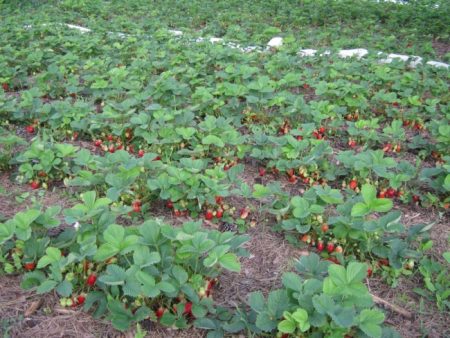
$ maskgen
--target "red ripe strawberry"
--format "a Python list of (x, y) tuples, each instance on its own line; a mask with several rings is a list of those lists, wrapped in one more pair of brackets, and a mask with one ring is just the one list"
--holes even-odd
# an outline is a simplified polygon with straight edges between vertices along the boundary
[(383, 148), (383, 151), (386, 152), (390, 152), (392, 149), (392, 145), (391, 143), (387, 143)]
[(399, 103), (397, 102), (393, 102), (392, 105), (397, 108), (399, 107)]
[(265, 175), (266, 173), (266, 172), (265, 168), (259, 168), (259, 176), (261, 176), (261, 177)]
[(348, 141), (348, 145), (352, 148), (355, 148), (357, 144), (355, 140), (351, 139)]
[(223, 202), (223, 197), (221, 196), (216, 196), (215, 199), (216, 204), (221, 205)]
[(358, 187), (358, 183), (356, 179), (354, 179), (350, 181), (349, 184), (350, 189), (354, 190)]
[(102, 141), (99, 139), (98, 139), (94, 141), (94, 145), (97, 147), (100, 147), (102, 145)]
[(115, 151), (115, 149), (114, 145), (110, 145), (108, 149), (108, 150), (110, 153), (114, 153)]
[(343, 250), (342, 246), (338, 245), (334, 250), (334, 252), (338, 253), (342, 253), (343, 251)]
[(155, 312), (156, 317), (159, 319), (163, 316), (165, 311), (166, 311), (166, 309), (162, 307), (159, 307)]
[(421, 130), (423, 129), (423, 125), (419, 122), (415, 122), (414, 127), (415, 130)]
[(389, 260), (384, 258), (383, 258), (379, 260), (379, 264), (383, 266), (388, 266), (389, 264)]
[(162, 157), (158, 156), (154, 158), (153, 161), (159, 161), (162, 159), (160, 158)]
[(313, 135), (315, 138), (320, 140), (320, 138), (321, 140), (323, 136), (318, 131), (314, 131), (313, 134)]
[(87, 279), (86, 282), (87, 285), (92, 287), (93, 286), (95, 285), (97, 278), (95, 274), (90, 274)]
[(420, 201), (420, 197), (417, 195), (413, 195), (413, 197), (412, 198), (415, 203), (421, 202)]
[(216, 279), (212, 279), (208, 281), (206, 286), (206, 290), (209, 291), (214, 287), (216, 283)]
[(141, 212), (141, 208), (140, 204), (134, 203), (132, 205), (133, 211), (137, 213)]
[(289, 127), (285, 125), (281, 127), (280, 126), (280, 130), (279, 128), (281, 134), (284, 135), (288, 134), (289, 130)]
[(79, 295), (76, 300), (77, 300), (77, 304), (79, 305), (83, 305), (85, 301), (85, 296), (83, 295)]
[(324, 223), (321, 227), (322, 232), (326, 233), (329, 229), (329, 228), (328, 224)]
[(30, 263), (25, 263), (24, 266), (23, 266), (26, 271), (33, 271), (35, 269), (36, 265), (36, 263), (34, 262), (28, 262)]
[(294, 169), (288, 169), (286, 172), (286, 174), (290, 177), (294, 176)]
[(33, 181), (30, 183), (30, 187), (34, 190), (38, 189), (40, 186), (40, 185), (39, 181)]
[(174, 216), (176, 217), (180, 217), (182, 213), (181, 212), (180, 210), (175, 209), (174, 212)]
[(297, 137), (296, 135), (296, 139), (299, 141), (303, 140), (303, 137), (300, 135), (298, 135)]
[(122, 150), (124, 148), (123, 144), (119, 144), (116, 149), (117, 150)]
[(403, 120), (403, 126), (407, 127), (408, 126), (411, 124), (411, 121), (407, 120)]
[(33, 134), (35, 131), (35, 129), (33, 125), (29, 125), (25, 127), (26, 132), (30, 134)]
[(186, 315), (192, 315), (192, 304), (191, 302), (187, 302), (185, 305), (185, 306), (183, 314)]
[(205, 216), (204, 216), (206, 220), (212, 220), (213, 218), (213, 213), (212, 211), (208, 209), (205, 213)]
[(317, 249), (320, 253), (321, 252), (324, 250), (324, 245), (323, 241), (318, 241), (317, 245)]
[(318, 130), (318, 131), (320, 134), (324, 134), (326, 130), (322, 125)]
[(79, 133), (75, 131), (72, 136), (72, 140), (77, 140), (77, 139), (79, 135)]
[(306, 89), (310, 88), (310, 87), (306, 82), (304, 85), (303, 83), (303, 88)]
[(367, 270), (367, 276), (370, 278), (372, 275), (373, 271), (371, 267), (369, 266)]
[(289, 177), (288, 180), (290, 183), (296, 183), (297, 179), (295, 175), (293, 175)]
[(222, 209), (218, 209), (216, 212), (216, 217), (218, 218), (222, 218), (223, 214), (223, 210)]
[(145, 154), (144, 150), (140, 149), (138, 152), (138, 157), (142, 158), (144, 155)]
[(173, 209), (174, 206), (172, 201), (170, 200), (169, 199), (166, 203), (167, 208), (172, 209)]
[(4, 91), (9, 91), (9, 85), (6, 83), (4, 83), (3, 82), (2, 87)]
[(392, 188), (388, 188), (386, 192), (386, 196), (389, 198), (394, 198), (396, 195), (396, 190)]
[(332, 253), (334, 251), (335, 247), (334, 243), (332, 242), (328, 242), (327, 247), (327, 249), (328, 253)]
[(109, 134), (107, 137), (108, 142), (109, 141), (113, 141), (114, 138), (113, 135)]

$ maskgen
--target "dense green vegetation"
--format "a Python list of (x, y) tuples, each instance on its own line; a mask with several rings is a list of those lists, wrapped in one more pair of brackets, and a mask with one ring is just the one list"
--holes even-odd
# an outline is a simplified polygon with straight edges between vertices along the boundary
[[(374, 54), (363, 60), (298, 56), (299, 47), (358, 47), (433, 56), (432, 39), (449, 40), (449, 3), (418, 1), (405, 6), (364, 1), (70, 1), (24, 2), (17, 6), (5, 0), (0, 7), (0, 126), (1, 168), (18, 184), (28, 184), (31, 190), (71, 188), (75, 205), (70, 208), (37, 205), (0, 224), (0, 271), (7, 274), (24, 273), (22, 287), (44, 293), (55, 290), (64, 306), (82, 307), (96, 316), (106, 315), (117, 329), (124, 330), (145, 318), (182, 329), (190, 325), (209, 330), (212, 338), (239, 331), (270, 336), (295, 334), (313, 337), (389, 337), (397, 334), (383, 325), (384, 315), (375, 305), (363, 281), (375, 274), (395, 288), (400, 277), (422, 273), (427, 290), (418, 291), (425, 297), (436, 300), (440, 311), (448, 311), (448, 280), (436, 272), (447, 268), (440, 252), (441, 266), (429, 259), (431, 223), (404, 227), (400, 208), (436, 208), (446, 215), (450, 201), (449, 70), (422, 65), (414, 69), (399, 61), (382, 65)], [(297, 261), (294, 272), (284, 274), (282, 288), (271, 292), (267, 299), (260, 292), (249, 294), (248, 302), (236, 310), (215, 306), (212, 294), (223, 270), (240, 272), (239, 258), (249, 256), (243, 246), (250, 238), (244, 233), (261, 219), (292, 244), (316, 252)], [(219, 36), (234, 42), (265, 44), (274, 34), (286, 37), (281, 49), (250, 53), (207, 42), (193, 43), (195, 36)], [(180, 228), (154, 217), (161, 210), (184, 222)], [(67, 27), (61, 23), (80, 24), (93, 30), (87, 34)], [(167, 29), (181, 29), (187, 33), (177, 38)], [(222, 231), (204, 228), (215, 223)], [(260, 181), (247, 180), (251, 173)], [(126, 36), (109, 32), (126, 32)]]
[(169, 28), (187, 31), (194, 35), (221, 37), (250, 44), (265, 44), (274, 34), (290, 38), (299, 46), (305, 48), (325, 47), (344, 48), (356, 48), (360, 47), (391, 52), (401, 52), (405, 54), (434, 55), (432, 40), (448, 42), (450, 34), (450, 5), (448, 1), (430, 0), (410, 1), (406, 6), (393, 3), (362, 0), (335, 1), (331, 0), (304, 0), (300, 1), (280, 0), (241, 1), (235, 0), (207, 1), (199, 0), (187, 1), (183, 0), (153, 1), (132, 0), (128, 1), (112, 1), (92, 0), (88, 1), (72, 0), (60, 1), (56, 6), (54, 1), (24, 1), (13, 6), (6, 0), (2, 10), (6, 18), (13, 17), (15, 23), (22, 22), (27, 24), (33, 21), (58, 22), (62, 20), (89, 26), (95, 25), (98, 31), (115, 30), (134, 33), (139, 32), (152, 33), (159, 29)]

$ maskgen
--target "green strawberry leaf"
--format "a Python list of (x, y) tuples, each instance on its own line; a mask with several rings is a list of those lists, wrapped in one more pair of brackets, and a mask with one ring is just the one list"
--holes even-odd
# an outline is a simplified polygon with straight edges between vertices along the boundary
[(381, 324), (384, 322), (385, 316), (381, 311), (377, 310), (367, 309), (361, 310), (358, 320), (359, 324), (359, 328), (367, 335), (372, 338), (382, 338), (382, 331)]

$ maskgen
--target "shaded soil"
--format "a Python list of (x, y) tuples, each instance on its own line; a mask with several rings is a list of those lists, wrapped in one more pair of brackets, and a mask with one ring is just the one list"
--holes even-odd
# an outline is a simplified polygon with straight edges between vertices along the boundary
[(442, 59), (442, 58), (446, 56), (446, 54), (450, 53), (450, 43), (446, 42), (438, 41), (436, 40), (432, 42), (432, 44), (433, 48), (437, 56)]

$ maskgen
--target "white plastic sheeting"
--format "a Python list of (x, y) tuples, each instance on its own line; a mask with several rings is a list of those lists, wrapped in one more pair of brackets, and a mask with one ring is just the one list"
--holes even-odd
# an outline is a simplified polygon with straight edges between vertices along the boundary
[[(201, 37), (194, 40), (196, 42), (203, 42), (208, 41), (211, 43), (221, 43), (227, 47), (241, 50), (243, 52), (263, 51), (259, 46), (247, 46), (243, 47), (238, 44), (230, 42), (226, 42), (221, 38), (212, 37), (207, 39)], [(404, 62), (409, 62), (410, 67), (416, 67), (422, 63), (423, 59), (418, 56), (412, 56), (392, 53), (379, 60), (380, 63), (390, 63), (396, 60), (400, 60)], [(369, 54), (369, 50), (362, 48), (356, 48), (358, 49), (339, 50), (337, 53), (339, 57), (344, 58), (354, 57), (360, 59)], [(270, 50), (276, 49), (282, 47), (283, 43), (283, 38), (278, 36), (272, 38), (267, 44), (267, 49)], [(317, 50), (313, 49), (302, 49), (297, 53), (301, 57), (311, 57), (317, 55)], [(88, 28), (76, 25), (66, 23), (65, 26), (71, 29), (79, 30), (82, 34), (92, 32), (92, 30)], [(435, 67), (448, 69), (450, 65), (442, 62), (434, 61), (429, 61), (425, 64)], [(175, 36), (182, 36), (183, 32), (179, 30), (169, 30), (167, 31)], [(109, 32), (109, 34), (114, 34), (120, 37), (125, 37), (130, 35), (128, 34), (117, 32)], [(331, 51), (327, 50), (318, 55), (323, 56), (331, 55)], [(378, 51), (378, 55), (382, 56), (387, 54)], [(31, 25), (26, 25), (25, 29), (31, 28)]]

